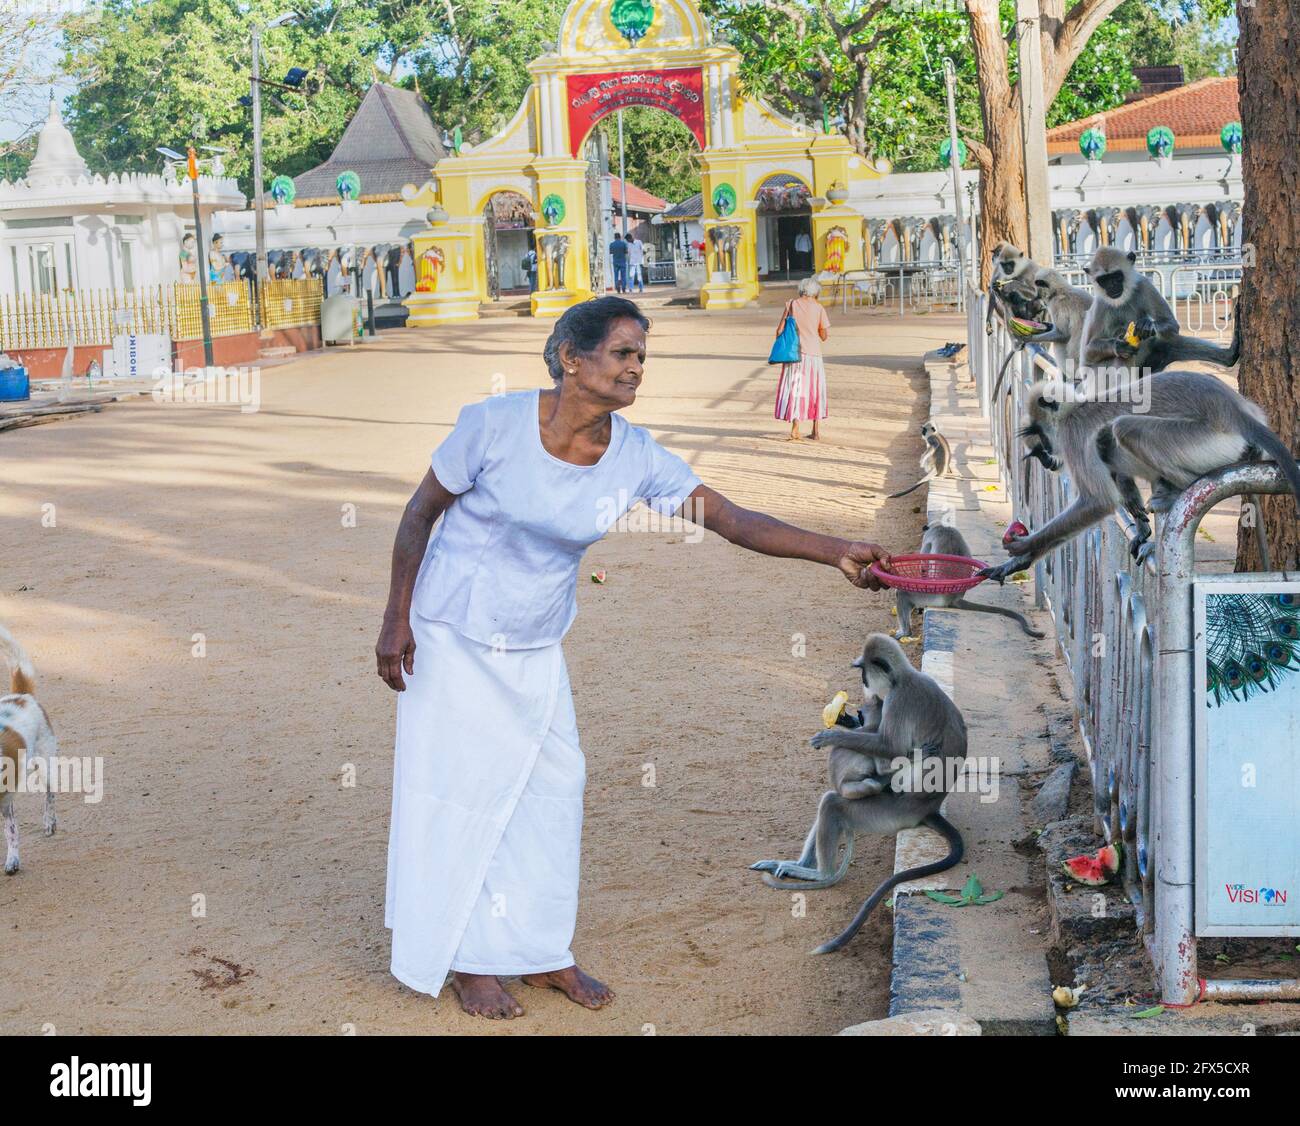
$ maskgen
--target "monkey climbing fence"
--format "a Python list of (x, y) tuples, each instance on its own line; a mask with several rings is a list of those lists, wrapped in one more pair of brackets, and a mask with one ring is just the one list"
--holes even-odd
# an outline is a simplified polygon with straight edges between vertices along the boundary
[[(1174, 1005), (1206, 1000), (1300, 999), (1300, 980), (1207, 980), (1198, 974), (1193, 915), (1193, 618), (1194, 540), (1202, 518), (1219, 502), (1239, 495), (1289, 492), (1285, 479), (1273, 464), (1231, 466), (1200, 479), (1180, 496), (1169, 513), (1156, 521), (1155, 554), (1140, 564), (1128, 552), (1135, 525), (1122, 511), (1058, 548), (1034, 566), (1036, 602), (1053, 616), (1059, 652), (1070, 674), (1076, 718), (1090, 764), (1096, 829), (1108, 843), (1123, 843), (1121, 878), (1159, 981), (1162, 1001)], [(1001, 476), (1018, 518), (1039, 529), (1072, 502), (1069, 475), (1048, 472), (1036, 461), (1024, 459), (1018, 432), (1028, 421), (1024, 393), (1036, 381), (1061, 375), (1049, 356), (1013, 337), (997, 312), (989, 321), (985, 294), (972, 289), (966, 300), (969, 366), (991, 434)], [(1008, 369), (994, 395), (998, 373), (1009, 356)]]

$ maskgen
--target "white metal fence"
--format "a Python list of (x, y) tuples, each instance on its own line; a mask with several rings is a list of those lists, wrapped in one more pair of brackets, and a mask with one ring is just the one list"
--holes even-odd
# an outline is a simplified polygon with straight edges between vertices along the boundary
[[(1192, 581), (1195, 573), (1194, 538), (1202, 518), (1218, 503), (1233, 496), (1290, 491), (1279, 470), (1271, 464), (1229, 467), (1195, 482), (1156, 525), (1154, 556), (1141, 566), (1129, 554), (1132, 520), (1122, 511), (1048, 555), (1035, 566), (1036, 601), (1052, 613), (1060, 654), (1070, 673), (1076, 717), (1091, 767), (1095, 827), (1108, 843), (1123, 843), (1122, 883), (1155, 966), (1164, 1002), (1186, 1005), (1199, 997), (1220, 1000), (1300, 999), (1300, 981), (1203, 980), (1198, 974), (1193, 918), (1193, 672)], [(1018, 430), (1026, 423), (1025, 390), (1038, 380), (1060, 375), (1050, 357), (1032, 346), (1020, 350), (998, 313), (986, 322), (986, 296), (972, 289), (966, 300), (969, 363), (1015, 515), (1032, 528), (1041, 527), (1072, 502), (1068, 475), (1048, 472), (1036, 461), (1024, 460)], [(1008, 355), (1009, 367), (994, 399), (993, 384)]]

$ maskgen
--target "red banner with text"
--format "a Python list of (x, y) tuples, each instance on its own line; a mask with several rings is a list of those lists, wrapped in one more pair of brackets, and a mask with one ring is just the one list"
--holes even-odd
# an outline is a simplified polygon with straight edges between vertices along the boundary
[(646, 71), (622, 71), (567, 76), (568, 109), (572, 155), (576, 157), (591, 128), (603, 117), (617, 109), (640, 105), (659, 108), (679, 118), (691, 131), (702, 149), (705, 145), (703, 83), (701, 67), (689, 67)]

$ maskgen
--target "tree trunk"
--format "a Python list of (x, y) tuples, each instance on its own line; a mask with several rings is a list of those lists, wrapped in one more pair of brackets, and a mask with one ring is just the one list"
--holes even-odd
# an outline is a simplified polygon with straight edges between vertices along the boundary
[(1002, 34), (997, 0), (966, 0), (979, 82), (984, 141), (971, 148), (980, 166), (980, 194), (979, 249), (981, 286), (988, 288), (991, 249), (998, 241), (1008, 241), (1023, 249), (1027, 246), (1028, 236), (1023, 177), (1023, 154), (1018, 91), (1010, 87), (1007, 45)]
[[(1300, 215), (1296, 202), (1300, 197), (1300, 72), (1294, 60), (1300, 45), (1300, 0), (1239, 1), (1239, 73), (1241, 117), (1245, 142), (1243, 155), (1244, 207), (1243, 251), (1246, 262), (1240, 306), (1243, 348), (1238, 377), (1240, 391), (1266, 409), (1270, 424), (1290, 449), (1295, 450), (1300, 372)], [(1271, 564), (1274, 570), (1294, 569), (1300, 561), (1300, 530), (1296, 516), (1297, 498), (1287, 495), (1262, 498), (1263, 526), (1271, 551)], [(1257, 536), (1244, 528), (1238, 538), (1237, 571), (1261, 569)]]

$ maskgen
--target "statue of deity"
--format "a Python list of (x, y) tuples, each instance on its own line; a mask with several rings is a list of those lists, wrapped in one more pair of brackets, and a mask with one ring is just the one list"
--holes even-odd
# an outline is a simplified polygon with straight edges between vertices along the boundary
[(221, 235), (215, 235), (212, 240), (208, 256), (209, 271), (208, 282), (213, 283), (225, 281), (228, 260), (222, 249), (223, 239)]
[(197, 284), (198, 257), (196, 239), (194, 233), (188, 233), (183, 237), (179, 256), (180, 280), (182, 284)]

